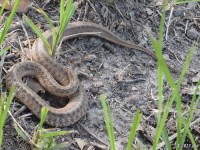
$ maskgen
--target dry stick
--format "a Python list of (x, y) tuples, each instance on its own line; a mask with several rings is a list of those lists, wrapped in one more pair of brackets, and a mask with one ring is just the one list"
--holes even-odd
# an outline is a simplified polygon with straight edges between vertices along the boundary
[(22, 45), (21, 42), (20, 38), (18, 36), (18, 39), (21, 51), (23, 52), (21, 54), (22, 58), (21, 56), (22, 61), (27, 61), (27, 59), (33, 59), (28, 57), (30, 57), (31, 44), (30, 41), (28, 37), (28, 34), (26, 30), (22, 24), (21, 23), (22, 27), (22, 28), (28, 41), (28, 47), (29, 47), (27, 51), (27, 49), (25, 50)]
[(171, 19), (174, 9), (173, 5), (170, 12), (170, 14), (167, 25), (166, 28), (167, 26), (166, 31), (166, 41), (168, 38), (169, 27), (170, 25)]
[(185, 26), (185, 31), (184, 31), (186, 35), (188, 27), (188, 21), (189, 23), (188, 19)]
[[(160, 17), (162, 17), (162, 13), (158, 10), (156, 10), (156, 11)], [(165, 26), (167, 26), (166, 22), (164, 21)]]
[(176, 59), (177, 60), (179, 64), (183, 64), (181, 62), (175, 53), (169, 48), (167, 48), (167, 52), (168, 51), (172, 54), (173, 54)]
[[(175, 140), (174, 139), (177, 137), (177, 133), (173, 134), (173, 135), (169, 137), (169, 141)], [(165, 144), (165, 142), (162, 142), (157, 145), (157, 149), (162, 148)], [(194, 125), (195, 124), (200, 121), (200, 118), (198, 118), (198, 119), (191, 123), (190, 122), (190, 127)], [(183, 128), (181, 131), (181, 134), (184, 130)]]
[(83, 21), (85, 21), (85, 18), (88, 11), (88, 2), (87, 0), (85, 7), (84, 16), (83, 17)]
[[(18, 36), (18, 42), (21, 50), (24, 54), (24, 50), (20, 39)], [(22, 56), (22, 61), (24, 61), (24, 58), (27, 58), (25, 57), (23, 58)]]
[(43, 9), (49, 4), (50, 0), (45, 0), (44, 2), (43, 0), (42, 7)]
[(123, 15), (121, 11), (119, 9), (116, 3), (114, 1), (114, 4), (116, 8), (115, 8), (122, 17), (124, 19), (127, 21), (127, 20)]
[[(27, 108), (24, 104), (21, 108), (16, 111), (13, 115), (13, 117), (16, 117), (21, 113), (27, 109)], [(6, 121), (7, 124), (11, 119), (9, 116)]]
[[(5, 53), (2, 55), (1, 56), (0, 69), (0, 85), (2, 85), (2, 76), (1, 78), (2, 74), (2, 71), (5, 58), (6, 53), (5, 55)], [(2, 47), (1, 45), (1, 49), (4, 49)], [(2, 88), (0, 89), (2, 90)], [(2, 93), (2, 91), (0, 92)]]
[(21, 126), (16, 120), (13, 116), (11, 112), (9, 111), (8, 110), (9, 115), (10, 115), (14, 122), (14, 123), (18, 124), (17, 125), (24, 134), (28, 137), (29, 141), (31, 140), (30, 136)]
[(97, 13), (97, 12), (94, 6), (91, 2), (90, 0), (86, 0), (90, 3), (89, 4), (96, 13)]
[(24, 25), (26, 23), (24, 21), (20, 21), (20, 24), (25, 34), (26, 38), (28, 41), (29, 49), (31, 49), (31, 42), (30, 42), (28, 34), (26, 29)]

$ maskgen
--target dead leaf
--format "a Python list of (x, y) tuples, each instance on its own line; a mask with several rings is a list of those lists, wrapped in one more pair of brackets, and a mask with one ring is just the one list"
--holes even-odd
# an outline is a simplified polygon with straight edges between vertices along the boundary
[[(31, 1), (29, 0), (21, 0), (19, 6), (17, 10), (17, 12), (23, 13), (26, 12), (31, 5)], [(12, 0), (10, 1), (8, 1), (8, 3), (5, 8), (5, 9), (9, 10), (13, 10), (12, 9), (14, 5), (14, 1)], [(0, 0), (0, 6), (2, 6), (4, 2), (4, 0)]]

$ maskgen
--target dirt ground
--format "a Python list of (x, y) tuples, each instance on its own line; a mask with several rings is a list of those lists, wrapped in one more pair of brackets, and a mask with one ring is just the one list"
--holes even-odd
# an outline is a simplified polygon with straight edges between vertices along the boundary
[[(131, 125), (137, 107), (142, 111), (143, 115), (133, 147), (137, 147), (141, 142), (149, 149), (151, 147), (156, 126), (156, 112), (158, 107), (157, 94), (157, 62), (148, 55), (134, 49), (130, 49), (116, 45), (95, 37), (84, 37), (63, 42), (60, 54), (55, 58), (64, 65), (72, 65), (76, 60), (85, 59), (77, 68), (81, 82), (86, 90), (89, 102), (88, 114), (74, 125), (63, 129), (76, 131), (76, 133), (59, 138), (58, 141), (68, 141), (69, 145), (67, 149), (81, 149), (79, 143), (85, 141), (88, 147), (96, 149), (101, 146), (108, 146), (108, 138), (105, 126), (101, 104), (98, 98), (100, 94), (105, 94), (112, 113), (114, 127), (116, 140), (116, 146), (117, 150), (121, 150), (125, 149)], [(157, 36), (162, 7), (160, 1), (154, 0), (148, 0), (128, 1), (116, 0), (111, 5), (101, 0), (77, 0), (78, 7), (71, 21), (86, 21), (96, 23), (106, 27), (121, 38), (152, 50), (153, 51), (149, 37), (149, 35)], [(196, 2), (183, 5), (175, 6), (171, 18), (169, 13), (173, 8), (170, 6), (166, 13), (164, 42), (163, 49), (163, 54), (169, 65), (176, 69), (181, 69), (188, 52), (194, 40), (196, 40), (200, 32), (200, 5)], [(12, 47), (12, 51), (5, 56), (4, 65), (4, 69), (7, 70), (14, 64), (25, 59), (23, 53), (25, 49), (30, 49), (25, 31), (27, 31), (28, 37), (32, 44), (37, 36), (26, 26), (22, 29), (15, 29), (15, 26), (22, 21), (21, 14), (17, 14), (12, 25), (12, 32), (6, 37), (6, 43)], [(200, 48), (198, 44), (188, 71), (193, 74), (189, 77), (185, 78), (183, 84), (181, 91), (183, 99), (183, 116), (188, 111), (192, 93), (196, 83), (200, 77), (200, 69), (199, 65), (200, 53)], [(31, 147), (19, 137), (13, 127), (13, 122), (11, 120), (5, 124), (3, 149), (8, 150), (27, 150)], [(15, 118), (27, 132), (32, 133), (39, 120), (31, 114), (29, 110), (25, 110)], [(58, 25), (59, 17), (59, 3), (51, 0), (43, 9), (47, 12), (56, 25)], [(31, 7), (26, 13), (43, 31), (47, 30), (49, 26), (43, 17)], [(176, 111), (175, 106), (170, 112), (166, 126), (170, 137), (176, 133)], [(199, 123), (195, 121), (200, 117), (196, 114), (192, 127), (192, 132), (195, 138), (197, 145), (200, 145), (200, 136)], [(165, 80), (164, 95), (165, 102), (170, 94), (169, 86)], [(19, 110), (23, 106), (14, 101), (11, 107), (13, 113)], [(41, 2), (38, 0), (33, 3), (41, 7)], [(175, 81), (179, 78), (177, 74), (174, 74)], [(186, 140), (185, 144), (191, 144)], [(168, 26), (169, 17), (170, 17), (170, 23)]]

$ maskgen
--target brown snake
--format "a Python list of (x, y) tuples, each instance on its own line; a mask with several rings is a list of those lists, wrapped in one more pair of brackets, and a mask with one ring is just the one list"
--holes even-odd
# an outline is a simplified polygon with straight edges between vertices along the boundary
[[(76, 75), (71, 68), (66, 69), (52, 58), (48, 54), (44, 44), (41, 39), (37, 39), (33, 45), (31, 52), (32, 60), (35, 62), (22, 62), (12, 67), (8, 72), (6, 76), (6, 85), (8, 88), (14, 85), (16, 90), (15, 92), (15, 96), (18, 100), (20, 102), (26, 105), (36, 116), (40, 118), (40, 111), (42, 107), (46, 106), (49, 110), (49, 112), (46, 119), (46, 123), (52, 126), (60, 127), (67, 126), (73, 124), (86, 114), (87, 109), (88, 105), (87, 98), (85, 91), (79, 81)], [(121, 39), (115, 35), (110, 31), (104, 27), (93, 23), (83, 22), (75, 22), (69, 24), (67, 28), (63, 34), (63, 40), (65, 40), (82, 36), (90, 36), (90, 35), (99, 37), (116, 44), (122, 46), (139, 50), (144, 52), (156, 59), (155, 54), (148, 49), (139, 46), (130, 42)], [(62, 108), (53, 108), (42, 99), (34, 92), (30, 88), (26, 86), (21, 79), (26, 76), (31, 76), (35, 77), (46, 90), (54, 95), (62, 97), (69, 97), (69, 103)], [(47, 30), (49, 31), (44, 32), (44, 35), (48, 40), (51, 44), (51, 31)]]

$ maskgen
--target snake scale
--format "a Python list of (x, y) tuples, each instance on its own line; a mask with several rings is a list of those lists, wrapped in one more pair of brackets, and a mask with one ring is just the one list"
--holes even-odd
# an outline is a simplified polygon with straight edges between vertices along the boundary
[[(9, 89), (13, 84), (15, 87), (15, 96), (17, 100), (25, 105), (40, 119), (40, 111), (42, 107), (46, 106), (49, 110), (47, 117), (45, 122), (52, 126), (60, 127), (72, 125), (85, 115), (87, 111), (88, 103), (88, 99), (85, 91), (83, 87), (80, 83), (74, 71), (70, 68), (66, 68), (57, 62), (51, 57), (48, 54), (44, 44), (40, 38), (34, 42), (31, 52), (32, 61), (22, 62), (15, 65), (9, 70), (6, 76), (6, 85)], [(155, 59), (156, 59), (155, 54), (148, 49), (142, 47), (127, 41), (123, 40), (116, 36), (116, 35), (106, 28), (97, 24), (86, 22), (75, 22), (69, 24), (63, 34), (63, 40), (66, 40), (82, 36), (96, 36), (118, 45), (139, 50), (146, 53)], [(47, 103), (39, 96), (28, 87), (25, 84), (21, 79), (26, 76), (31, 76), (35, 77), (44, 88), (50, 93), (57, 96), (64, 97), (68, 97), (69, 103), (65, 106), (61, 108), (56, 108), (52, 107)], [(48, 40), (51, 44), (52, 39), (51, 32), (52, 31), (48, 30), (43, 34)]]

